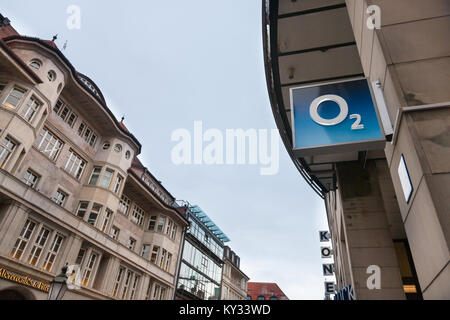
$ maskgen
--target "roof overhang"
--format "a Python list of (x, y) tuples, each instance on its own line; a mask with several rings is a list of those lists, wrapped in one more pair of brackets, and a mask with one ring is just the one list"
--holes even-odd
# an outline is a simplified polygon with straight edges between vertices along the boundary
[(9, 74), (15, 75), (21, 79), (32, 84), (43, 83), (39, 76), (30, 69), (9, 47), (4, 41), (0, 39), (0, 72), (6, 72)]
[[(98, 86), (90, 79), (86, 76), (78, 72), (75, 68), (59, 49), (53, 46), (47, 41), (42, 40), (38, 38), (17, 35), (13, 35), (3, 39), (6, 47), (19, 44), (28, 44), (37, 46), (41, 49), (52, 55), (68, 70), (70, 75), (69, 80), (64, 91), (65, 93), (77, 91), (76, 97), (82, 97), (82, 103), (96, 104), (100, 108), (92, 108), (93, 112), (102, 113), (97, 115), (93, 114), (93, 117), (100, 116), (105, 124), (105, 128), (108, 128), (117, 132), (125, 139), (135, 146), (138, 154), (141, 152), (141, 144), (133, 134), (123, 128), (107, 105), (105, 100)], [(22, 61), (23, 64), (28, 68)]]
[[(327, 192), (336, 188), (335, 162), (365, 160), (368, 156), (367, 151), (361, 152), (355, 151), (329, 155), (320, 155), (299, 157), (294, 154), (292, 137), (291, 116), (290, 89), (296, 87), (363, 77), (364, 73), (350, 20), (348, 14), (345, 0), (329, 0), (325, 1), (309, 0), (298, 1), (284, 0), (263, 0), (263, 37), (266, 78), (273, 114), (284, 144), (298, 170), (313, 190), (323, 198)], [(372, 156), (383, 156), (377, 151), (370, 151)]]

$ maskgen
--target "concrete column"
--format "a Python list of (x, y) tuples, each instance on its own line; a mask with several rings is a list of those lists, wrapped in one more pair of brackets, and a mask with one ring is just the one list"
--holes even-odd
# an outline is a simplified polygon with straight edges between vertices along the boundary
[[(338, 183), (342, 203), (343, 225), (349, 257), (350, 268), (354, 284), (355, 299), (405, 299), (399, 268), (381, 192), (380, 191), (377, 170), (375, 161), (369, 159), (364, 166), (359, 162), (341, 163), (337, 165)], [(381, 288), (369, 290), (367, 286), (367, 279), (371, 275), (367, 273), (367, 267), (375, 265), (381, 268)]]
[(6, 210), (8, 211), (7, 216), (4, 220), (0, 229), (0, 254), (9, 255), (11, 250), (14, 245), (15, 241), (20, 233), (23, 227), (28, 216), (28, 214), (24, 208), (17, 203), (12, 202)]

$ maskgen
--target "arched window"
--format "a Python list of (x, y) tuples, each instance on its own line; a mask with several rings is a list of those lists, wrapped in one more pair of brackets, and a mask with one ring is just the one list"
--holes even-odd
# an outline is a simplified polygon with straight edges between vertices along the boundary
[(257, 300), (265, 300), (265, 297), (263, 296), (258, 296)]
[(56, 75), (55, 71), (51, 70), (50, 70), (47, 75), (48, 80), (51, 82), (52, 82), (56, 79)]
[(120, 144), (116, 144), (114, 147), (114, 151), (118, 153), (122, 151), (122, 146)]
[(42, 66), (42, 64), (39, 60), (35, 59), (34, 59), (30, 62), (29, 66), (37, 70), (41, 68), (40, 67)]

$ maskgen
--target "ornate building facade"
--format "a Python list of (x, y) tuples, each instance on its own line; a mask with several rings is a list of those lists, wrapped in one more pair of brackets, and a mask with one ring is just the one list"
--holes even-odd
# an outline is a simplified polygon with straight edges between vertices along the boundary
[(222, 283), (221, 300), (247, 300), (247, 285), (249, 278), (248, 276), (244, 274), (240, 268), (240, 258), (230, 247), (226, 246), (224, 248), (224, 263), (222, 279)]
[(91, 79), (77, 71), (53, 42), (19, 35), (10, 24), (8, 19), (0, 15), (0, 298), (46, 299), (50, 282), (66, 263), (76, 267), (75, 279), (81, 288), (67, 291), (65, 299), (173, 299), (183, 234), (190, 222), (174, 207), (175, 199), (137, 158), (141, 150), (141, 144), (110, 111), (100, 90)]

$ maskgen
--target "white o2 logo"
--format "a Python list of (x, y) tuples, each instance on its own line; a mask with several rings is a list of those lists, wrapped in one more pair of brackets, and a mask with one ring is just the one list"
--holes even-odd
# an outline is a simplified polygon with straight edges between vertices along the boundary
[[(317, 123), (324, 126), (331, 126), (338, 125), (346, 119), (348, 115), (348, 106), (347, 102), (343, 98), (337, 95), (329, 94), (318, 97), (313, 100), (310, 106), (310, 115), (312, 120)], [(334, 118), (330, 119), (326, 119), (320, 116), (318, 112), (319, 105), (326, 101), (332, 101), (338, 104), (340, 111), (338, 115)], [(356, 119), (352, 125), (350, 130), (355, 130), (364, 129), (364, 125), (359, 122), (361, 122), (361, 118), (360, 114), (353, 114), (348, 117), (351, 119)]]

